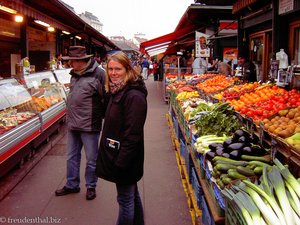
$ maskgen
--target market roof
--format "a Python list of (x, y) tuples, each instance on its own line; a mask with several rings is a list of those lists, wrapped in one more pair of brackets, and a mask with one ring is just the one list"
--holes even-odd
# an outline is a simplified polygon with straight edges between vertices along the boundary
[[(175, 53), (182, 48), (194, 46), (195, 42), (195, 31), (205, 31), (206, 28), (213, 28), (211, 27), (219, 28), (219, 24), (220, 20), (235, 21), (235, 17), (232, 13), (232, 6), (217, 5), (213, 5), (191, 4), (187, 9), (181, 18), (174, 32), (162, 36), (145, 42), (141, 43), (140, 50), (142, 53), (146, 52), (150, 55), (154, 55), (158, 53), (171, 54)], [(163, 48), (162, 46), (166, 46), (167, 44), (167, 48)]]
[(20, 1), (14, 1), (0, 0), (0, 4), (5, 6), (10, 7), (15, 9), (21, 13), (31, 18), (38, 19), (50, 24), (56, 28), (67, 31), (71, 33), (70, 35), (77, 35), (81, 34), (91, 39), (93, 43), (103, 46), (108, 50), (119, 48), (115, 44), (102, 34), (89, 25), (83, 20), (66, 4), (60, 0), (50, 0), (44, 1), (36, 0), (32, 0)]

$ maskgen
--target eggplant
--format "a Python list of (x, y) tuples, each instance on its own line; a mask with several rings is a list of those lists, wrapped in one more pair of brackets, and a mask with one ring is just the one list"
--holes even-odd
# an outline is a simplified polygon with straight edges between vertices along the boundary
[(241, 153), (242, 152), (238, 150), (234, 150), (229, 153), (231, 159), (240, 159)]
[(245, 136), (241, 136), (240, 138), (239, 136), (238, 142), (241, 143), (250, 144), (251, 140), (250, 137)]
[(211, 161), (216, 155), (216, 153), (211, 151), (207, 152), (205, 155), (205, 159)]
[(257, 145), (253, 145), (252, 147), (251, 145), (251, 154), (249, 155), (258, 156), (262, 156), (266, 155), (266, 150), (263, 148)]
[(210, 150), (215, 152), (217, 149), (217, 147), (221, 147), (224, 145), (221, 143), (212, 143), (208, 145), (208, 146)]
[(243, 146), (242, 153), (242, 154), (251, 155), (252, 154), (252, 150), (250, 146), (245, 146), (244, 148)]
[(224, 148), (220, 147), (221, 148), (217, 148), (216, 152), (215, 152), (217, 156), (222, 156), (222, 155), (224, 152)]
[(233, 143), (233, 138), (230, 138), (226, 139), (223, 143), (223, 147), (226, 149), (229, 145)]
[(230, 158), (230, 154), (225, 152), (225, 153), (222, 154), (222, 157), (229, 158)]
[(232, 143), (234, 144), (230, 144), (227, 148), (228, 151), (234, 151), (235, 150), (242, 151), (242, 149), (247, 145), (244, 143)]
[(250, 141), (251, 139), (251, 143), (256, 144), (260, 143), (259, 142), (259, 137), (256, 135), (254, 134), (252, 135)]
[(246, 131), (241, 129), (239, 129), (235, 131), (233, 135), (233, 137), (234, 141), (238, 141), (239, 138), (243, 136), (245, 136), (249, 138), (250, 138), (250, 134)]

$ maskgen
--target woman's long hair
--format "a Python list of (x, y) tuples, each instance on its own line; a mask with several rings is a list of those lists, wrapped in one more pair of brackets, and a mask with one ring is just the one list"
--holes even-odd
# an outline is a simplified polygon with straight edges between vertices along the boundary
[(106, 75), (105, 88), (106, 92), (109, 92), (110, 90), (109, 84), (110, 80), (108, 72), (109, 71), (108, 68), (109, 62), (112, 60), (119, 63), (125, 67), (126, 71), (126, 75), (124, 79), (125, 84), (129, 83), (133, 83), (137, 81), (140, 77), (141, 75), (133, 68), (130, 60), (126, 54), (127, 53), (121, 52), (123, 51), (118, 51), (118, 52), (111, 54), (113, 55), (108, 56), (108, 59), (106, 67)]

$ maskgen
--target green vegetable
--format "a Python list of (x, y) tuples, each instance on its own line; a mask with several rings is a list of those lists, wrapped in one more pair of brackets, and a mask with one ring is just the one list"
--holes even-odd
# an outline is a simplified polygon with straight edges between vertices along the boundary
[[(277, 224), (277, 223), (274, 222), (277, 221), (279, 218), (278, 224), (284, 225), (286, 225), (286, 224), (283, 213), (277, 203), (274, 198), (274, 196), (270, 196), (262, 189), (251, 182), (247, 180), (243, 180), (243, 184), (244, 183), (249, 187), (256, 193), (257, 193), (260, 195), (268, 202), (275, 212), (278, 218), (273, 218), (275, 219), (273, 224)], [(254, 201), (256, 204), (256, 201), (252, 198)], [(251, 194), (249, 195), (252, 197)]]
[(284, 182), (281, 176), (279, 168), (274, 166), (270, 172), (268, 173), (268, 177), (273, 185), (275, 191), (282, 210), (285, 217), (285, 220), (287, 225), (295, 225), (294, 217), (293, 215), (293, 211), (290, 204), (289, 203), (286, 193)]
[(247, 179), (247, 177), (243, 175), (236, 171), (238, 170), (235, 169), (229, 169), (227, 172), (228, 176), (233, 179), (242, 179), (240, 180), (244, 179)]
[(258, 166), (253, 169), (255, 170), (253, 170), (256, 175), (261, 175), (263, 170), (263, 167)]
[(248, 161), (259, 161), (267, 163), (270, 163), (270, 159), (268, 159), (264, 157), (259, 156), (245, 155), (241, 155), (241, 159)]
[(265, 165), (267, 168), (271, 168), (272, 166), (266, 163), (259, 161), (249, 161), (248, 164), (249, 165), (251, 166), (252, 165), (264, 167)]
[(219, 160), (223, 161), (232, 162), (239, 162), (241, 161), (230, 159), (225, 157), (219, 156), (217, 156), (213, 158), (213, 162), (215, 162)]
[(222, 182), (226, 185), (231, 183), (232, 181), (232, 179), (228, 177), (224, 177), (220, 179), (223, 181)]
[(238, 166), (245, 166), (249, 163), (248, 162), (244, 161), (233, 161), (235, 160), (229, 161), (229, 160), (227, 161), (219, 159), (220, 160), (215, 161), (215, 164), (228, 164)]
[(284, 178), (291, 186), (294, 190), (299, 198), (300, 198), (300, 185), (297, 181), (296, 179), (290, 172), (286, 167), (284, 167), (278, 159), (274, 159), (274, 163), (280, 170), (280, 172)]
[(291, 186), (286, 182), (285, 183), (285, 184), (288, 190), (287, 192), (287, 196), (289, 200), (290, 204), (294, 210), (297, 215), (300, 216), (300, 203), (299, 199)]
[[(268, 224), (279, 224), (283, 225), (274, 212), (274, 211), (269, 208), (265, 203), (258, 193), (258, 192), (253, 189), (246, 186), (241, 186), (241, 188), (249, 194), (252, 199), (263, 215), (266, 220)], [(276, 203), (275, 203), (276, 205), (278, 204)], [(243, 181), (244, 182), (247, 180)], [(252, 184), (251, 181), (250, 183)], [(253, 185), (255, 186), (254, 183)], [(258, 188), (257, 185), (256, 187)], [(285, 225), (285, 222), (284, 223)]]
[(226, 172), (230, 169), (235, 169), (236, 167), (236, 166), (229, 164), (216, 164), (214, 168), (215, 168), (219, 171), (222, 172)]
[(237, 171), (238, 172), (243, 175), (248, 176), (253, 176), (255, 175), (254, 171), (248, 168), (240, 166), (238, 166), (236, 167)]
[(247, 193), (241, 191), (236, 194), (236, 195), (242, 203), (243, 207), (246, 208), (250, 215), (251, 215), (252, 219), (254, 225), (259, 225), (260, 223), (260, 218), (261, 218), (259, 209), (257, 207), (251, 198)]

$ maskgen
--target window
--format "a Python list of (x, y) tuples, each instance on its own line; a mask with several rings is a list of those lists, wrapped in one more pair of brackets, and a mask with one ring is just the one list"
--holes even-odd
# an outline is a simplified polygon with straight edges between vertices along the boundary
[(290, 31), (289, 54), (291, 57), (291, 63), (298, 64), (299, 66), (300, 62), (300, 21), (297, 21), (290, 24)]

